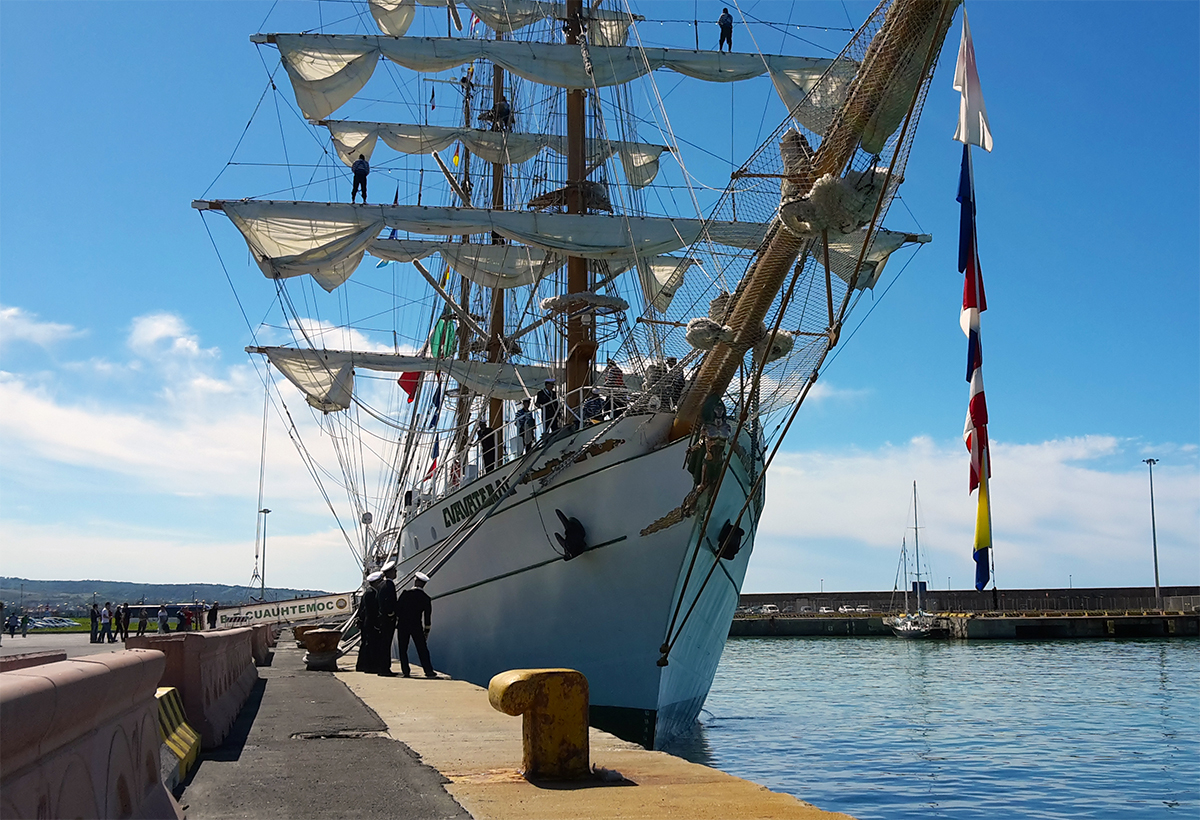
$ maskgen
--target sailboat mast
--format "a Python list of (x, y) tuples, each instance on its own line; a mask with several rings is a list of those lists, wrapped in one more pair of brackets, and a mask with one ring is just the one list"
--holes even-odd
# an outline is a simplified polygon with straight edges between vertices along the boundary
[(905, 541), (902, 537), (902, 555), (903, 577), (904, 601), (904, 609), (906, 616), (909, 612), (909, 578), (907, 566), (907, 554)]
[[(583, 391), (590, 380), (593, 356), (596, 348), (590, 314), (574, 312), (568, 318), (566, 364), (567, 406), (578, 415), (583, 402)], [(584, 92), (581, 88), (567, 91), (566, 111), (567, 117), (567, 213), (580, 214), (585, 213), (583, 187), (585, 179), (585, 121)], [(590, 290), (586, 259), (569, 256), (567, 268), (567, 293), (580, 293)], [(584, 0), (566, 0), (567, 44), (579, 45)]]
[(922, 612), (921, 587), (921, 570), (920, 565), (919, 542), (918, 514), (917, 507), (917, 487), (915, 479), (914, 482), (913, 492), (914, 526), (914, 536), (916, 567), (916, 576), (917, 584), (916, 588), (917, 608), (918, 614)]
[[(503, 357), (502, 343), (504, 328), (505, 304), (504, 289), (495, 286), (492, 290), (491, 308), (487, 346), (488, 361), (494, 363), (500, 362)], [(490, 398), (488, 406), (488, 427), (497, 452), (502, 445), (503, 439), (502, 431), (504, 427), (503, 404), (502, 399)], [(504, 163), (492, 163), (492, 209), (497, 210), (505, 210), (504, 186)], [(504, 77), (504, 68), (492, 64), (492, 101), (494, 112), (503, 93)], [(503, 243), (503, 239), (493, 232), (492, 239), (493, 245)], [(496, 39), (501, 40), (503, 36), (502, 32), (496, 31)], [(493, 128), (498, 126), (493, 122)]]

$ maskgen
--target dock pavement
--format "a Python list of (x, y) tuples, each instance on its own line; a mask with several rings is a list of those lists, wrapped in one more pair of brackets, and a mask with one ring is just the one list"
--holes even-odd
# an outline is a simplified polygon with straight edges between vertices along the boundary
[[(303, 670), (302, 653), (285, 632), (229, 739), (219, 748), (205, 753), (180, 799), (189, 819), (226, 818), (473, 818), (477, 820), (571, 820), (575, 818), (634, 818), (851, 820), (847, 815), (823, 811), (790, 796), (662, 752), (650, 751), (593, 728), (590, 733), (591, 763), (601, 774), (583, 782), (530, 782), (520, 775), (522, 719), (497, 712), (490, 706), (485, 688), (452, 679), (386, 678), (349, 671), (311, 672)], [(340, 660), (341, 669), (353, 668), (353, 655)]]

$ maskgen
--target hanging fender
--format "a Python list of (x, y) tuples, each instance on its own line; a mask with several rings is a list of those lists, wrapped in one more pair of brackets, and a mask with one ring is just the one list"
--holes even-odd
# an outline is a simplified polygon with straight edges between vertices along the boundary
[(568, 518), (561, 510), (556, 509), (555, 513), (564, 527), (564, 533), (555, 533), (555, 537), (564, 552), (564, 560), (570, 560), (588, 550), (585, 529), (580, 521), (573, 517)]

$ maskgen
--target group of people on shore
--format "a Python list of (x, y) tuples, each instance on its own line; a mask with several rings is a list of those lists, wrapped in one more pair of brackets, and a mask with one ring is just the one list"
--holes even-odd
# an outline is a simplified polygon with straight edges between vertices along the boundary
[[(90, 614), (91, 626), (91, 643), (114, 643), (128, 640), (133, 615), (132, 610), (137, 609), (137, 636), (146, 635), (149, 626), (151, 607), (143, 605), (133, 607), (127, 602), (113, 607), (110, 602), (105, 602), (102, 608), (93, 602)], [(200, 613), (204, 611), (208, 629), (216, 629), (219, 607), (218, 601), (210, 605), (200, 604), (194, 607), (184, 606), (179, 608), (175, 631), (193, 631), (200, 628)], [(163, 602), (155, 615), (157, 635), (171, 633), (170, 616), (167, 605)]]
[(438, 678), (431, 661), (426, 639), (431, 627), (431, 599), (423, 588), (429, 579), (424, 573), (416, 572), (413, 586), (397, 595), (395, 584), (397, 573), (396, 561), (392, 560), (367, 576), (367, 586), (359, 603), (356, 618), (361, 637), (355, 670), (391, 678), (397, 674), (391, 670), (393, 637), (397, 639), (402, 677), (409, 678), (411, 673), (408, 651), (410, 640), (415, 646), (425, 677), (433, 679)]

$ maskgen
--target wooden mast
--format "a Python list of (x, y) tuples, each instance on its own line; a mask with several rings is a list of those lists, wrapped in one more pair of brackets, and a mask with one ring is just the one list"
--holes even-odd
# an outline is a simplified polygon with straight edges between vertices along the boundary
[[(592, 361), (597, 346), (594, 340), (594, 327), (591, 314), (573, 314), (568, 318), (566, 364), (566, 405), (577, 417), (583, 403), (583, 392), (591, 380)], [(586, 175), (585, 162), (585, 98), (583, 89), (572, 89), (567, 92), (566, 108), (567, 120), (567, 212), (573, 214), (585, 214), (583, 187)], [(567, 293), (580, 293), (590, 290), (590, 285), (586, 258), (569, 257), (567, 268)], [(567, 31), (567, 44), (576, 45), (580, 42), (583, 0), (566, 0)]]
[[(489, 362), (496, 363), (502, 361), (505, 308), (504, 289), (497, 287), (492, 289), (491, 307), (487, 345), (487, 357)], [(490, 398), (488, 406), (488, 425), (496, 453), (495, 465), (503, 461), (504, 404), (502, 399)], [(492, 162), (492, 209), (501, 211), (505, 208), (504, 185), (504, 164)], [(492, 75), (492, 105), (495, 113), (497, 103), (503, 94), (504, 69), (493, 64)], [(493, 232), (491, 240), (493, 244), (501, 244), (504, 240)], [(506, 124), (493, 121), (492, 129), (503, 129)], [(497, 30), (495, 39), (502, 40), (503, 34)]]

